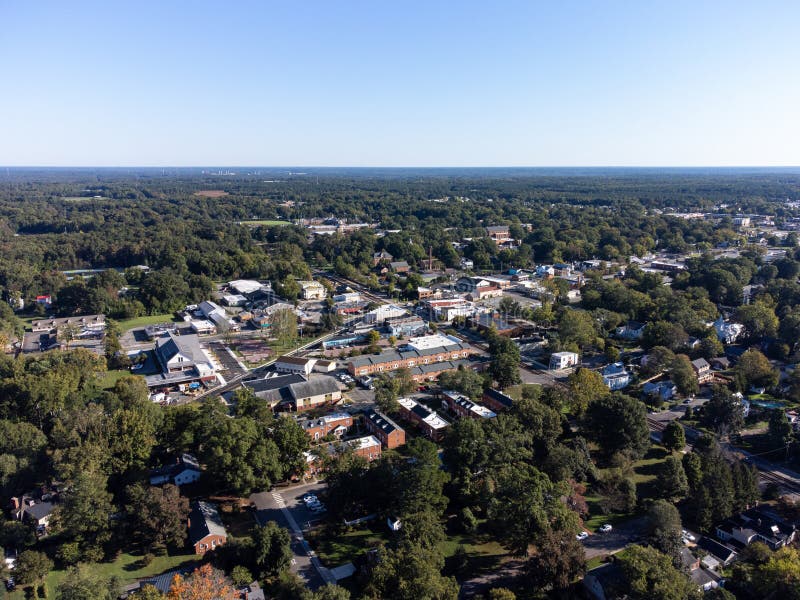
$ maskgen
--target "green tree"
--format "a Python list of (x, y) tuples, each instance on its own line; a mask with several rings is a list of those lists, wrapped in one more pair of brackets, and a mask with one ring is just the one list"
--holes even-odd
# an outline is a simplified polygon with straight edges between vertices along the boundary
[(465, 395), (474, 400), (480, 398), (483, 392), (484, 380), (478, 373), (471, 369), (467, 369), (460, 367), (456, 370), (443, 372), (439, 377), (439, 383), (442, 389), (449, 389), (457, 391)]
[(771, 387), (777, 384), (778, 378), (778, 373), (773, 367), (765, 355), (757, 350), (751, 348), (742, 354), (734, 369), (734, 375), (741, 391), (746, 391), (750, 386), (761, 387)]
[(88, 565), (80, 565), (70, 569), (56, 589), (56, 600), (117, 600), (121, 589), (119, 581), (115, 578), (109, 578), (100, 574), (97, 569), (93, 569)]
[(734, 319), (745, 326), (745, 333), (751, 339), (755, 340), (762, 339), (766, 337), (776, 337), (779, 323), (778, 317), (776, 316), (774, 308), (765, 302), (758, 300), (751, 304), (739, 306), (735, 314)]
[(660, 496), (668, 500), (678, 501), (685, 497), (689, 490), (689, 486), (686, 474), (681, 460), (676, 456), (668, 456), (659, 468), (658, 477), (656, 483)]
[(441, 576), (444, 560), (439, 552), (411, 544), (391, 550), (383, 550), (379, 555), (379, 560), (373, 570), (364, 592), (364, 600), (406, 600), (410, 598), (417, 598), (429, 600), (457, 600), (459, 587), (454, 578)]
[(703, 596), (696, 585), (684, 574), (673, 566), (670, 557), (660, 552), (655, 548), (632, 545), (627, 548), (625, 553), (621, 554), (617, 561), (622, 571), (624, 578), (624, 591), (631, 600), (651, 600), (656, 598), (660, 600), (698, 600)]
[(656, 549), (672, 558), (673, 563), (676, 567), (680, 567), (680, 552), (683, 547), (682, 536), (682, 525), (680, 515), (676, 507), (670, 502), (666, 500), (656, 500), (649, 509), (647, 514), (648, 520), (648, 542)]
[(188, 499), (181, 496), (178, 487), (169, 483), (159, 488), (138, 483), (126, 488), (127, 502), (125, 507), (126, 519), (134, 540), (148, 551), (168, 545), (181, 546), (186, 537), (186, 529), (185, 524), (190, 511)]
[(704, 425), (712, 429), (721, 436), (725, 436), (737, 433), (744, 425), (744, 410), (741, 401), (726, 388), (722, 386), (713, 386), (712, 391), (712, 397), (704, 406), (702, 421)]
[(772, 448), (779, 448), (788, 445), (792, 439), (792, 427), (787, 418), (783, 409), (773, 409), (769, 411), (768, 426), (768, 434)]
[(561, 591), (566, 590), (577, 579), (585, 573), (586, 565), (585, 549), (576, 539), (573, 531), (567, 531), (548, 529), (538, 539), (535, 544), (535, 550), (526, 563), (526, 578), (530, 580), (535, 589)]
[(669, 452), (676, 452), (682, 450), (686, 445), (685, 430), (679, 422), (675, 421), (671, 421), (662, 432), (662, 444)]
[(297, 337), (298, 330), (297, 323), (297, 316), (292, 308), (283, 308), (273, 312), (270, 317), (270, 329), (272, 337), (284, 346), (292, 344)]
[(586, 311), (574, 309), (563, 309), (559, 319), (559, 338), (562, 344), (576, 344), (580, 349), (590, 345), (595, 341), (597, 333), (595, 329), (595, 325), (590, 313)]
[(774, 553), (765, 564), (760, 567), (758, 573), (760, 579), (758, 586), (764, 598), (786, 598), (792, 600), (800, 599), (800, 550), (788, 546), (782, 548)]
[(268, 521), (264, 526), (255, 528), (252, 535), (254, 553), (253, 557), (254, 565), (262, 577), (274, 577), (289, 566), (293, 554), (290, 545), (291, 539), (288, 531), (273, 521)]
[(304, 454), (308, 449), (310, 444), (309, 437), (298, 421), (288, 416), (282, 416), (275, 419), (272, 429), (272, 438), (279, 451), (279, 461), (283, 468), (283, 478), (292, 475), (302, 475), (306, 466), (306, 462)]
[(44, 553), (31, 550), (27, 550), (20, 553), (17, 559), (14, 573), (18, 582), (24, 585), (32, 585), (37, 586), (43, 582), (47, 574), (53, 569), (54, 563)]
[(616, 453), (621, 452), (626, 454), (635, 459), (641, 458), (650, 446), (649, 431), (646, 420), (644, 404), (624, 394), (615, 393), (596, 400), (589, 405), (584, 422), (583, 430), (586, 437), (596, 441), (604, 455), (609, 458)]
[(606, 396), (610, 394), (609, 388), (605, 384), (602, 376), (598, 372), (585, 368), (581, 367), (568, 376), (567, 383), (569, 390), (568, 394), (570, 410), (573, 414), (579, 417), (583, 416), (589, 404), (593, 401)]
[(670, 365), (669, 372), (672, 380), (681, 394), (686, 395), (696, 394), (699, 389), (697, 377), (694, 371), (689, 357), (683, 354), (678, 354)]
[(81, 471), (76, 476), (59, 507), (58, 521), (68, 537), (78, 542), (82, 555), (88, 560), (99, 560), (102, 556), (102, 546), (111, 538), (110, 525), (110, 517), (114, 510), (112, 496), (107, 490), (107, 477), (101, 473), (93, 471)]
[(350, 592), (347, 589), (337, 585), (328, 583), (312, 593), (310, 600), (350, 600), (351, 596)]

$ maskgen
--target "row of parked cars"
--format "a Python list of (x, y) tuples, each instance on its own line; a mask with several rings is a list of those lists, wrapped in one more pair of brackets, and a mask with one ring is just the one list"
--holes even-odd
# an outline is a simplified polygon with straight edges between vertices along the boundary
[[(599, 533), (607, 533), (611, 532), (613, 528), (611, 524), (606, 523), (601, 526), (598, 530)], [(583, 541), (589, 537), (589, 533), (586, 531), (582, 531), (575, 536), (578, 541)]]

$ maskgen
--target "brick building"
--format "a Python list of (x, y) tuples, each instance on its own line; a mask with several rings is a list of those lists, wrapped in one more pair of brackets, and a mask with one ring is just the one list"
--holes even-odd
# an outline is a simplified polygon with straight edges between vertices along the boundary
[(365, 414), (365, 424), (367, 428), (374, 436), (378, 438), (387, 449), (393, 449), (405, 443), (405, 431), (388, 417), (374, 410), (370, 409)]
[(434, 412), (410, 398), (401, 398), (397, 401), (400, 405), (400, 413), (404, 419), (417, 425), (425, 436), (435, 441), (439, 441), (443, 438), (445, 430), (448, 426), (447, 422)]
[(312, 441), (317, 441), (329, 435), (341, 438), (353, 424), (353, 420), (352, 416), (346, 413), (334, 413), (314, 419), (309, 419), (301, 420), (300, 424), (309, 436)]
[(442, 391), (443, 406), (452, 414), (460, 418), (495, 418), (497, 414), (486, 407), (471, 401), (469, 398), (457, 392), (450, 390)]

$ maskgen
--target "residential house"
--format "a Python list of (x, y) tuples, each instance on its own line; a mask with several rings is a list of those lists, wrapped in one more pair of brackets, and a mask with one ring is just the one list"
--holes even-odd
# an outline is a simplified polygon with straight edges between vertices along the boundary
[(436, 414), (436, 412), (432, 411), (410, 398), (399, 398), (398, 402), (400, 406), (400, 414), (406, 420), (417, 425), (422, 433), (427, 437), (434, 441), (442, 441), (445, 431), (449, 424)]
[(383, 445), (388, 449), (393, 449), (402, 445), (405, 443), (405, 431), (398, 425), (388, 417), (377, 411), (370, 409), (364, 414), (364, 421), (367, 429), (380, 440)]
[(442, 405), (452, 414), (459, 418), (468, 418), (479, 419), (492, 418), (496, 417), (496, 413), (486, 407), (471, 401), (469, 398), (455, 391), (449, 390), (445, 390), (441, 392), (443, 400)]
[(391, 263), (394, 258), (388, 251), (382, 250), (382, 251), (374, 253), (372, 258), (374, 267), (382, 263)]
[(623, 588), (625, 578), (620, 567), (614, 562), (609, 562), (587, 572), (582, 581), (583, 588), (587, 596), (592, 600), (615, 600), (621, 597), (620, 592)]
[(327, 415), (314, 419), (306, 419), (300, 421), (300, 425), (314, 442), (331, 435), (341, 439), (347, 431), (353, 424), (353, 419), (351, 415), (347, 413), (340, 412)]
[(327, 295), (327, 289), (320, 283), (313, 280), (307, 281), (297, 281), (301, 288), (301, 297), (305, 300), (324, 300)]
[(646, 325), (647, 324), (636, 321), (628, 321), (626, 324), (615, 329), (615, 335), (621, 339), (632, 340), (637, 340), (642, 338)]
[(737, 323), (729, 323), (724, 320), (723, 316), (720, 316), (713, 324), (719, 340), (726, 344), (733, 344), (744, 334), (744, 325)]
[(206, 501), (196, 501), (192, 503), (188, 523), (189, 541), (194, 549), (195, 554), (202, 555), (208, 551), (225, 544), (227, 540), (227, 533), (216, 506)]
[(489, 388), (484, 390), (482, 398), (483, 402), (487, 407), (496, 412), (499, 412), (513, 408), (514, 402), (513, 398), (494, 388)]
[(614, 391), (622, 389), (629, 385), (632, 379), (631, 375), (625, 368), (624, 363), (618, 362), (605, 366), (601, 372), (604, 383), (608, 386), (611, 391)]
[[(370, 435), (358, 438), (339, 443), (330, 443), (322, 446), (323, 451), (327, 452), (330, 456), (335, 456), (345, 448), (351, 448), (356, 455), (364, 458), (369, 462), (379, 459), (382, 452), (381, 442), (374, 435)], [(324, 470), (324, 462), (320, 457), (318, 452), (305, 452), (306, 466), (308, 474), (313, 475), (318, 475)]]
[(497, 226), (490, 226), (486, 227), (487, 234), (498, 246), (513, 240), (510, 236), (510, 231), (509, 226), (501, 225)]
[[(299, 374), (286, 375), (287, 380), (279, 377), (243, 382), (244, 386), (252, 389), (257, 397), (263, 400), (273, 408), (277, 410), (285, 410), (300, 412), (328, 404), (334, 404), (340, 401), (342, 396), (338, 383), (333, 377), (325, 375), (317, 376), (309, 380)], [(300, 378), (289, 382), (289, 378)], [(272, 381), (282, 379), (282, 381)]]
[(45, 494), (40, 498), (35, 498), (29, 495), (24, 495), (20, 497), (12, 497), (11, 502), (12, 516), (18, 520), (30, 523), (39, 531), (43, 531), (48, 527), (55, 505), (53, 496), (49, 494)]
[(282, 373), (297, 373), (308, 377), (313, 370), (317, 359), (313, 358), (306, 358), (283, 355), (277, 358), (274, 366), (276, 371)]
[(677, 391), (677, 388), (672, 381), (666, 380), (667, 381), (651, 382), (645, 383), (642, 389), (643, 393), (647, 396), (655, 396), (660, 397), (662, 401), (667, 401), (673, 397)]
[(782, 547), (790, 544), (798, 537), (796, 527), (768, 513), (760, 507), (755, 507), (730, 518), (717, 525), (715, 531), (717, 538), (723, 542), (747, 546), (756, 541), (765, 544), (773, 550), (777, 550)]
[(576, 353), (563, 351), (565, 352), (556, 352), (551, 355), (549, 366), (549, 370), (560, 370), (579, 364), (579, 355)]
[(150, 485), (159, 485), (167, 483), (172, 483), (180, 487), (180, 486), (196, 482), (202, 474), (202, 470), (196, 458), (192, 454), (184, 453), (172, 464), (163, 466), (150, 472)]
[(470, 270), (474, 269), (474, 263), (471, 259), (463, 258), (460, 261), (460, 265), (462, 269), (466, 270)]
[[(727, 566), (733, 562), (737, 556), (737, 552), (730, 547), (703, 535), (697, 543), (697, 547), (709, 554), (722, 566)], [(704, 558), (701, 563), (713, 568), (713, 563), (707, 563)]]
[(699, 384), (701, 385), (713, 381), (714, 377), (710, 364), (703, 358), (699, 358), (691, 361), (692, 367), (696, 375)]

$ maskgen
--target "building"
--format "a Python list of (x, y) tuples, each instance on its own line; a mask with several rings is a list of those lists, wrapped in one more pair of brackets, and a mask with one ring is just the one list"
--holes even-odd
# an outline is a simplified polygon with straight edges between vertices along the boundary
[(398, 425), (388, 417), (370, 408), (364, 415), (364, 420), (366, 427), (374, 436), (378, 438), (387, 449), (393, 449), (405, 444), (405, 431)]
[(364, 458), (368, 461), (371, 462), (380, 458), (382, 451), (381, 442), (373, 435), (369, 435), (346, 442), (353, 448), (355, 454)]
[(434, 289), (426, 287), (417, 287), (417, 297), (420, 301), (424, 300), (441, 298), (442, 294), (441, 289)]
[(308, 377), (313, 370), (317, 359), (313, 358), (303, 358), (284, 355), (277, 358), (274, 366), (276, 371), (282, 373), (297, 373)]
[(604, 382), (611, 391), (614, 391), (622, 389), (629, 385), (632, 379), (631, 375), (625, 368), (624, 363), (618, 362), (605, 366), (601, 372)]
[(747, 546), (754, 542), (764, 543), (774, 551), (792, 543), (798, 537), (796, 527), (782, 520), (776, 518), (759, 507), (757, 507), (741, 513), (724, 521), (716, 526), (715, 531), (716, 537), (723, 542), (733, 545), (740, 545)]
[(347, 431), (353, 424), (353, 420), (352, 416), (346, 413), (334, 413), (314, 419), (307, 419), (300, 421), (300, 424), (309, 436), (315, 442), (330, 435), (334, 436), (341, 439)]
[(490, 226), (486, 227), (486, 234), (498, 245), (511, 241), (509, 226), (501, 225), (497, 226)]
[(243, 295), (239, 294), (226, 294), (222, 296), (222, 300), (227, 306), (232, 307), (237, 307), (244, 306), (248, 302), (247, 298)]
[(434, 412), (410, 398), (401, 398), (397, 400), (400, 405), (400, 413), (404, 419), (417, 425), (424, 435), (434, 441), (441, 441), (448, 423)]
[(696, 375), (699, 384), (704, 384), (713, 381), (714, 377), (710, 364), (703, 358), (699, 358), (691, 361), (692, 367)]
[(408, 310), (393, 304), (385, 304), (387, 305), (382, 305), (364, 315), (363, 322), (367, 324), (383, 323), (388, 319), (396, 318), (408, 315)]
[(215, 366), (208, 354), (201, 346), (197, 335), (193, 334), (179, 336), (169, 331), (166, 336), (158, 338), (155, 343), (154, 356), (161, 373), (144, 377), (149, 388), (166, 387), (197, 383), (206, 383), (216, 380)]
[(549, 366), (549, 370), (558, 370), (565, 369), (569, 367), (577, 365), (579, 362), (579, 354), (572, 352), (556, 352), (551, 355)]
[(516, 337), (520, 335), (522, 331), (522, 327), (512, 323), (495, 313), (485, 313), (475, 316), (469, 317), (468, 324), (475, 327), (483, 333), (494, 330), (499, 335), (506, 337)]
[(391, 263), (394, 257), (388, 252), (384, 250), (374, 253), (372, 258), (373, 262), (373, 267), (377, 266), (382, 263)]
[(719, 340), (726, 344), (733, 344), (744, 334), (744, 325), (737, 323), (727, 323), (721, 315), (713, 324)]
[[(703, 535), (697, 542), (697, 547), (711, 555), (719, 565), (728, 566), (734, 561), (737, 556), (737, 552), (730, 547)], [(711, 568), (715, 568), (713, 564), (709, 564), (704, 558), (701, 562)]]
[(251, 389), (256, 397), (263, 400), (271, 407), (277, 410), (286, 410), (300, 412), (328, 404), (334, 404), (340, 401), (342, 396), (338, 383), (333, 377), (326, 375), (315, 376), (312, 380), (307, 379), (297, 372), (289, 375), (242, 382), (243, 386)]
[(325, 373), (325, 374), (333, 372), (337, 369), (337, 362), (334, 360), (326, 360), (320, 359), (316, 361), (314, 367), (314, 371), (320, 373)]
[(327, 295), (327, 290), (322, 284), (313, 280), (308, 281), (297, 281), (301, 288), (301, 297), (305, 300), (324, 300)]
[(270, 286), (266, 285), (254, 280), (236, 280), (228, 282), (228, 288), (237, 294), (245, 296), (249, 296), (265, 289), (271, 289)]
[[(370, 435), (342, 442), (324, 444), (321, 449), (331, 456), (335, 456), (347, 448), (351, 448), (355, 455), (359, 456), (371, 462), (380, 458), (382, 453), (381, 443), (374, 435)], [(324, 469), (324, 462), (319, 455), (319, 451), (315, 452), (305, 452), (306, 466), (308, 474), (313, 475), (319, 475)]]
[(28, 495), (24, 495), (20, 497), (12, 497), (11, 502), (12, 516), (18, 520), (32, 524), (39, 531), (44, 531), (49, 525), (50, 519), (55, 506), (51, 496), (45, 495), (41, 498), (34, 498)]
[(660, 397), (662, 401), (667, 401), (673, 397), (677, 391), (676, 385), (670, 380), (655, 382), (649, 382), (645, 383), (642, 389), (644, 395), (649, 396)]
[(325, 350), (337, 348), (342, 348), (354, 345), (359, 343), (365, 341), (365, 337), (362, 334), (350, 333), (328, 339), (328, 340), (323, 341), (322, 345)]
[(405, 261), (396, 261), (394, 262), (390, 262), (389, 266), (392, 272), (397, 273), (408, 273), (410, 270), (410, 265)]
[(615, 562), (609, 562), (587, 572), (582, 580), (582, 584), (588, 598), (592, 600), (613, 600), (620, 597), (620, 592), (623, 588), (625, 579), (621, 569)]
[(211, 301), (203, 301), (198, 306), (198, 312), (207, 320), (213, 323), (218, 331), (222, 332), (232, 329), (236, 329), (237, 325), (233, 320), (229, 318), (224, 308)]
[(427, 330), (427, 323), (421, 318), (412, 314), (411, 316), (402, 316), (387, 319), (384, 323), (385, 330), (389, 335), (397, 337), (414, 335)]
[(496, 412), (499, 412), (513, 408), (514, 402), (513, 398), (496, 389), (490, 388), (484, 390), (482, 397), (483, 402), (487, 407)]
[(104, 335), (105, 329), (105, 315), (101, 314), (74, 317), (54, 318), (39, 319), (31, 321), (31, 327), (33, 332), (48, 332), (55, 333), (67, 327), (73, 327), (75, 331), (75, 339), (79, 339), (83, 337), (88, 338)]
[(442, 391), (443, 405), (450, 413), (459, 418), (472, 418), (476, 419), (483, 418), (492, 418), (496, 417), (496, 413), (486, 407), (472, 401), (467, 397), (455, 391), (449, 390)]
[(192, 320), (190, 327), (193, 333), (200, 335), (209, 335), (215, 333), (217, 329), (215, 325), (211, 321), (204, 319), (199, 320)]
[(192, 454), (185, 453), (176, 459), (175, 463), (163, 466), (150, 472), (150, 485), (159, 485), (167, 483), (172, 483), (179, 487), (188, 484), (196, 482), (202, 474), (202, 470), (196, 458)]
[(615, 329), (615, 335), (619, 338), (629, 340), (638, 340), (642, 338), (646, 325), (647, 324), (636, 321), (628, 321), (626, 324)]
[(227, 533), (216, 506), (204, 501), (197, 501), (192, 503), (192, 509), (188, 521), (189, 540), (196, 554), (201, 555), (208, 551), (225, 544), (227, 540)]
[(413, 343), (412, 340), (420, 340), (424, 338), (413, 338), (402, 348), (383, 352), (377, 355), (364, 355), (350, 359), (347, 364), (350, 374), (357, 377), (385, 372), (389, 372), (404, 368), (412, 368), (450, 361), (465, 359), (477, 351), (465, 343), (452, 341), (452, 338), (442, 337), (447, 341), (446, 345), (429, 345), (423, 342)]

